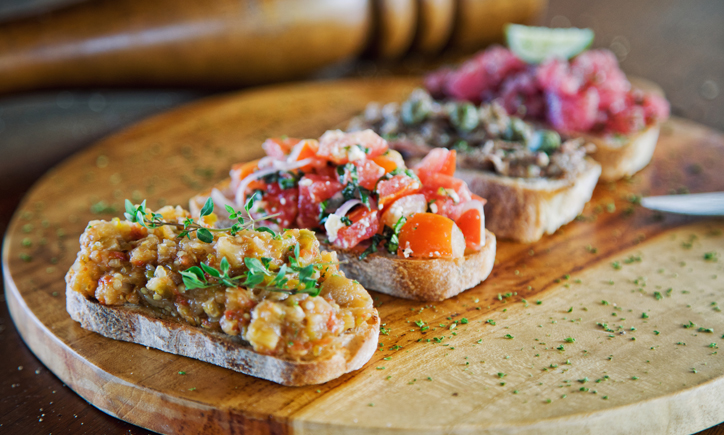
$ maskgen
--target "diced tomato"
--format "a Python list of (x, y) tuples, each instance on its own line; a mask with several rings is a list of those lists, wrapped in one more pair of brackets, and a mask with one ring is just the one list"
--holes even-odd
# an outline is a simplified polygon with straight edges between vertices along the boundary
[(436, 188), (428, 187), (424, 187), (421, 192), (425, 197), (431, 212), (453, 219), (457, 218), (458, 208), (454, 200), (446, 194), (441, 192)]
[(327, 161), (316, 157), (319, 146), (318, 141), (313, 139), (306, 139), (298, 142), (292, 149), (288, 156), (288, 160), (293, 161), (299, 161), (307, 159), (312, 159), (312, 163), (298, 168), (302, 171), (306, 173), (312, 172), (314, 169), (326, 166)]
[(359, 244), (360, 242), (370, 238), (379, 231), (379, 211), (375, 209), (368, 210), (365, 206), (359, 206), (347, 216), (352, 221), (352, 225), (343, 227), (338, 230), (334, 244), (342, 248), (351, 248)]
[[(463, 203), (472, 199), (471, 193), (467, 185), (463, 180), (447, 175), (437, 173), (435, 174), (428, 174), (423, 178), (421, 175), (421, 180), (425, 188), (435, 189), (435, 191), (448, 196), (456, 203)], [(445, 191), (441, 190), (442, 187)]]
[(290, 153), (290, 157), (294, 157), (294, 160), (297, 161), (303, 160), (309, 158), (315, 157), (317, 152), (319, 148), (319, 144), (317, 140), (310, 139), (300, 140), (297, 144), (295, 144)]
[(465, 240), (461, 231), (451, 219), (437, 214), (429, 213), (420, 213), (411, 216), (402, 228), (399, 235), (398, 255), (405, 257), (422, 258), (457, 258), (464, 256)]
[(419, 192), (423, 186), (415, 179), (405, 174), (399, 174), (387, 180), (380, 181), (377, 185), (377, 189), (376, 190), (379, 196), (379, 207), (383, 208), (387, 205), (404, 196), (413, 194)]
[(291, 228), (296, 219), (298, 213), (299, 193), (299, 189), (296, 187), (288, 189), (282, 189), (278, 183), (265, 184), (263, 196), (262, 198), (264, 211), (268, 214), (280, 214), (275, 218), (278, 228)]
[(262, 145), (262, 147), (265, 151), (267, 155), (277, 160), (284, 160), (291, 151), (292, 149), (300, 140), (295, 138), (269, 138)]
[(324, 166), (314, 168), (314, 172), (316, 175), (325, 176), (336, 180), (337, 178), (336, 166), (323, 160), (322, 161), (326, 162)]
[(372, 159), (384, 153), (388, 148), (387, 142), (382, 138), (371, 130), (358, 131), (358, 132), (345, 133), (339, 130), (328, 131), (320, 138), (317, 156), (330, 161), (338, 165), (345, 164), (351, 161), (367, 159)]
[(404, 161), (400, 153), (394, 150), (389, 150), (383, 154), (374, 158), (373, 161), (384, 169), (386, 174), (387, 173), (391, 172), (398, 168), (404, 169)]
[[(359, 161), (352, 162), (357, 169), (358, 179), (359, 185), (369, 190), (374, 190), (378, 180), (385, 174), (385, 170), (374, 162), (369, 160), (365, 160)], [(349, 173), (346, 173), (345, 177), (349, 177)]]
[(315, 228), (319, 226), (320, 203), (330, 198), (343, 189), (343, 185), (334, 178), (330, 176), (310, 174), (301, 178), (299, 182), (299, 214), (297, 218), (297, 225), (301, 228)]
[(434, 148), (418, 165), (414, 166), (424, 184), (424, 178), (431, 174), (441, 174), (449, 176), (453, 176), (456, 168), (456, 151), (443, 148)]
[(457, 219), (456, 223), (464, 235), (467, 248), (478, 250), (484, 243), (485, 232), (484, 234), (484, 220), (481, 215), (479, 210), (475, 209), (470, 209), (465, 212)]
[(414, 214), (427, 212), (427, 202), (424, 195), (419, 193), (401, 197), (395, 201), (388, 207), (385, 210), (382, 215), (380, 229), (382, 232), (384, 226), (393, 227), (401, 217), (408, 217)]

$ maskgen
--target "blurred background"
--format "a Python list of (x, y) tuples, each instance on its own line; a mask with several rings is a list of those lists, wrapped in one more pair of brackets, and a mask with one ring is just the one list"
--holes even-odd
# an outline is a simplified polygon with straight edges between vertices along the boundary
[[(280, 82), (393, 75), (419, 75), (442, 64), (458, 62), (486, 45), (502, 39), (502, 26), (508, 21), (557, 27), (590, 27), (596, 32), (594, 47), (612, 49), (626, 73), (654, 81), (664, 89), (672, 107), (672, 114), (724, 131), (724, 3), (720, 0), (610, 0), (603, 2), (572, 0), (105, 0), (0, 0), (0, 235), (4, 231), (12, 213), (33, 182), (63, 158), (136, 121), (210, 95)], [(58, 390), (69, 391), (27, 351), (11, 324), (4, 302), (0, 307), (0, 354), (15, 356), (0, 366), (0, 433), (7, 427), (26, 428), (28, 433), (50, 432), (37, 411)], [(75, 415), (61, 427), (67, 433), (135, 432), (136, 428), (89, 408), (81, 398), (69, 392), (64, 403), (66, 416)], [(39, 372), (15, 370), (23, 360)], [(90, 425), (82, 429), (78, 414)], [(25, 385), (22, 394), (11, 385)]]

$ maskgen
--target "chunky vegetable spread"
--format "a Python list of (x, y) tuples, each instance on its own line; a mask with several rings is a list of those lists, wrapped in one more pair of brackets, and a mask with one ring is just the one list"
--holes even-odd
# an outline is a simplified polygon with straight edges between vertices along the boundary
[(632, 88), (631, 84), (619, 67), (615, 55), (607, 50), (586, 50), (569, 61), (553, 57), (537, 65), (526, 63), (505, 47), (494, 46), (476, 55), (456, 69), (444, 68), (429, 75), (425, 81), (427, 89), (434, 97), (471, 101), (475, 103), (498, 100), (509, 113), (530, 119), (546, 121), (559, 132), (587, 132), (603, 135), (631, 134), (637, 132), (654, 123), (664, 121), (669, 115), (669, 104), (663, 97)]
[(336, 253), (322, 252), (313, 232), (306, 230), (286, 230), (278, 234), (270, 230), (258, 231), (245, 224), (226, 229), (210, 229), (216, 219), (210, 200), (197, 224), (182, 208), (163, 207), (157, 213), (127, 204), (129, 220), (91, 221), (80, 239), (81, 249), (66, 278), (69, 288), (106, 305), (138, 305), (188, 324), (238, 337), (252, 345), (256, 352), (296, 360), (324, 358), (343, 346), (344, 332), (376, 322), (377, 313), (368, 294), (360, 284), (347, 278), (338, 270)]
[(434, 147), (452, 148), (458, 151), (457, 164), (461, 167), (493, 172), (505, 176), (524, 178), (575, 178), (586, 166), (585, 156), (596, 149), (593, 144), (586, 144), (580, 139), (563, 141), (558, 133), (551, 130), (539, 129), (517, 117), (510, 116), (498, 102), (476, 106), (468, 101), (435, 101), (424, 89), (416, 89), (403, 104), (391, 103), (381, 106), (377, 103), (370, 103), (363, 114), (350, 121), (347, 130), (356, 131), (371, 128), (387, 139), (393, 149), (401, 152), (407, 158), (424, 156)]
[(485, 200), (472, 194), (464, 182), (454, 177), (456, 152), (440, 148), (434, 150), (413, 169), (407, 169), (400, 153), (389, 149), (386, 141), (371, 130), (352, 132), (328, 131), (319, 140), (283, 138), (269, 139), (263, 145), (268, 157), (232, 167), (230, 185), (223, 191), (214, 189), (210, 196), (217, 204), (234, 207), (254, 195), (259, 198), (251, 212), (255, 218), (266, 221), (274, 228), (299, 227), (323, 231), (331, 245), (344, 249), (358, 249), (361, 258), (380, 249), (404, 258), (455, 258), (464, 256), (466, 249), (479, 250), (485, 242), (483, 205)]

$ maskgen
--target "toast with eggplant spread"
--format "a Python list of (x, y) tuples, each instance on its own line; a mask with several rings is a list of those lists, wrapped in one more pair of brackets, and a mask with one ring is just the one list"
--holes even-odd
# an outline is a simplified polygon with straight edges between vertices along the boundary
[(305, 385), (322, 383), (362, 367), (376, 351), (380, 322), (370, 296), (360, 284), (346, 277), (338, 269), (338, 259), (334, 253), (321, 251), (313, 232), (306, 230), (288, 230), (277, 234), (255, 229), (252, 221), (221, 229), (210, 229), (217, 221), (210, 200), (197, 221), (179, 207), (165, 207), (155, 212), (127, 203), (127, 220), (91, 221), (80, 239), (81, 250), (66, 277), (66, 302), (68, 314), (84, 328), (113, 339), (132, 342), (200, 360), (285, 385)]

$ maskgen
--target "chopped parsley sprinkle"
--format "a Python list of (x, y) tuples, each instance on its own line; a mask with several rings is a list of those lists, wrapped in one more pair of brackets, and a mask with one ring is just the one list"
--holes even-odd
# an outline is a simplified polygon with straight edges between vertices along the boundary
[(564, 341), (568, 343), (572, 343), (576, 341), (575, 338), (570, 337), (566, 337)]
[(646, 312), (642, 312), (641, 318), (645, 319), (649, 318), (649, 316)]
[(510, 334), (506, 334), (505, 337), (507, 339), (512, 339), (515, 337)]

